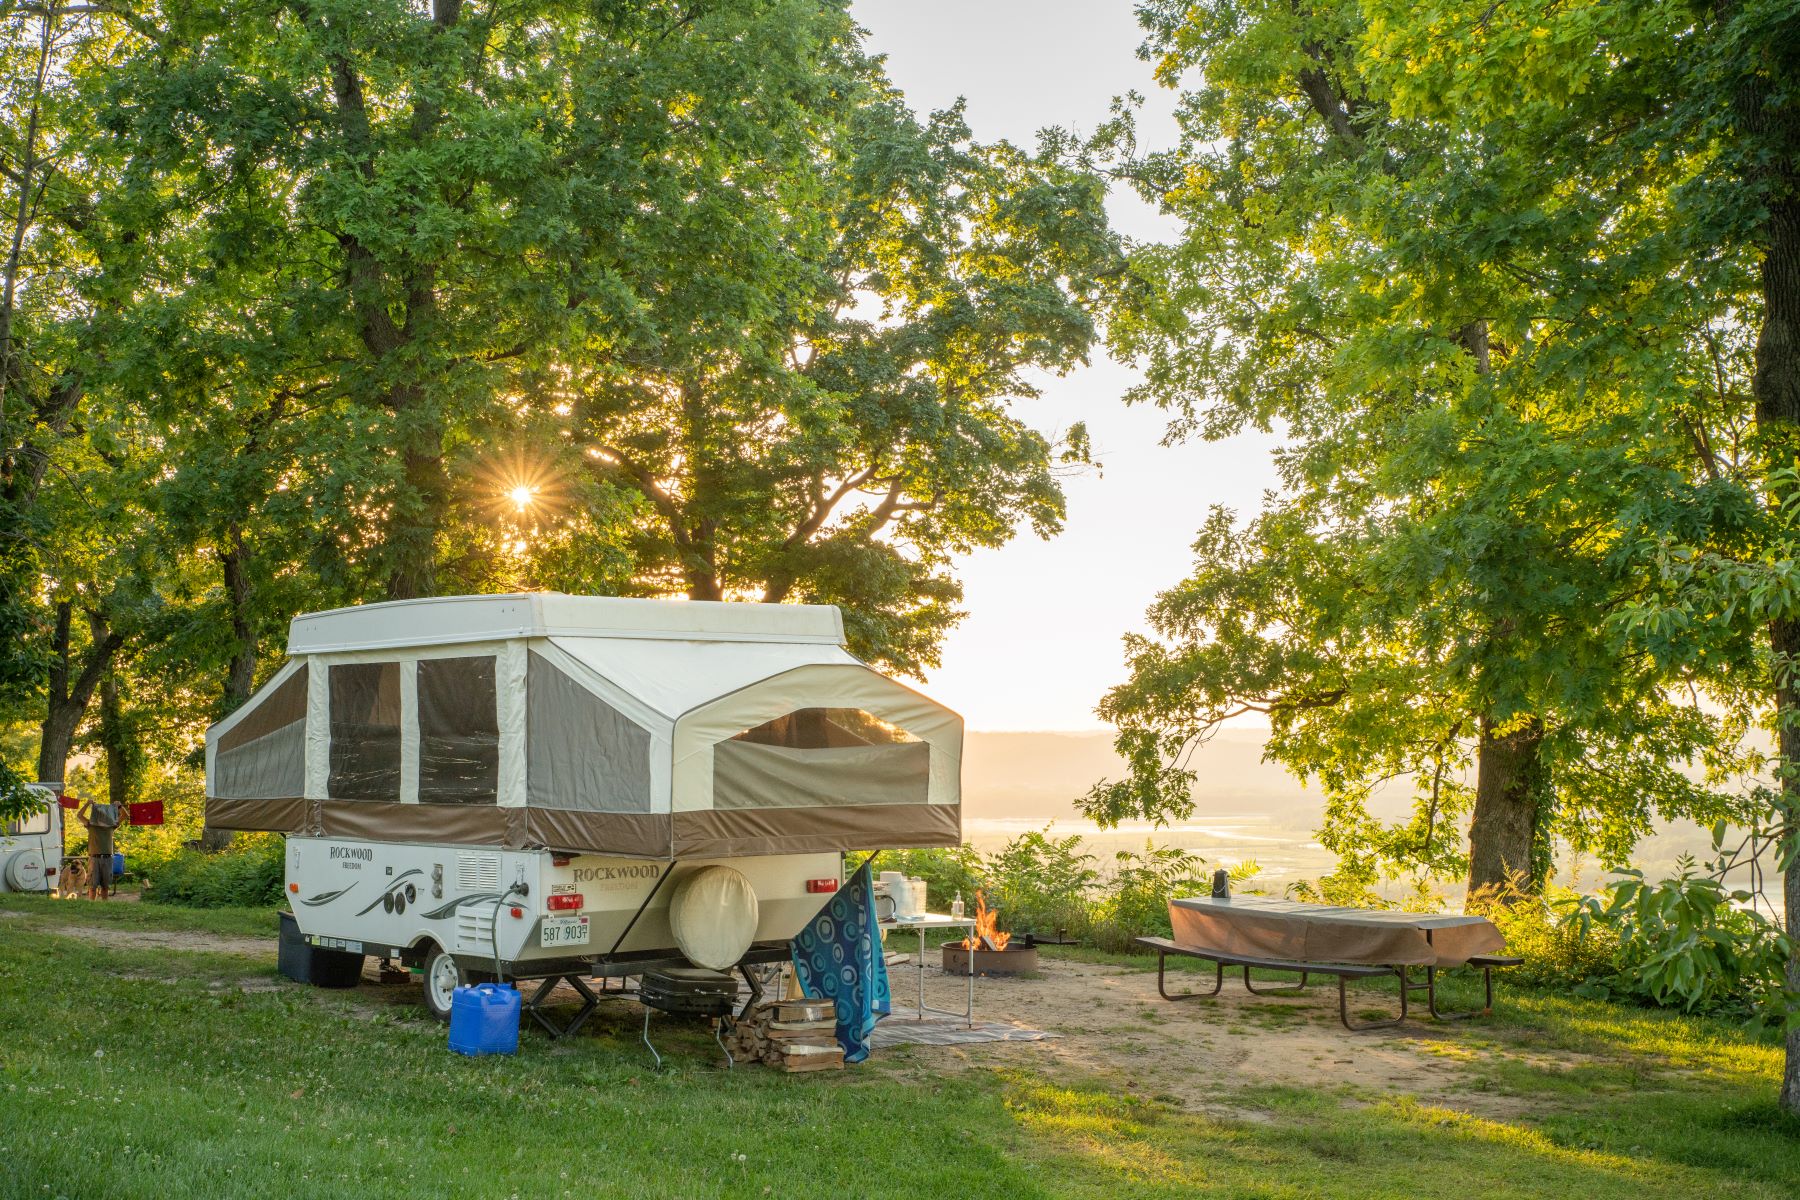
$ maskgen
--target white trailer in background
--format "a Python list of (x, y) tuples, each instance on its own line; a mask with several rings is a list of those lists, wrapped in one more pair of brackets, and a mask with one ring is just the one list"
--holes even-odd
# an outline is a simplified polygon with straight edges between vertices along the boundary
[(63, 833), (62, 812), (58, 800), (59, 787), (47, 784), (26, 785), (47, 805), (42, 811), (10, 822), (0, 823), (0, 891), (48, 893), (56, 889), (62, 865)]
[(243, 708), (207, 732), (207, 824), (287, 834), (287, 888), (299, 931), (311, 947), (355, 956), (376, 955), (423, 968), (426, 1006), (445, 1016), (453, 987), (475, 975), (554, 979), (628, 974), (670, 960), (718, 969), (777, 959), (838, 885), (843, 851), (959, 844), (961, 718), (849, 655), (836, 608), (598, 598), (541, 593), (405, 601), (305, 615), (292, 622), (287, 663)]

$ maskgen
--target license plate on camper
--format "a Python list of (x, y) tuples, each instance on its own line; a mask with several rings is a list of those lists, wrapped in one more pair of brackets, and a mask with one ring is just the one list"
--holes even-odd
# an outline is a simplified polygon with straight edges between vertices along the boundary
[(589, 918), (585, 916), (544, 917), (540, 932), (540, 947), (584, 945), (589, 941)]

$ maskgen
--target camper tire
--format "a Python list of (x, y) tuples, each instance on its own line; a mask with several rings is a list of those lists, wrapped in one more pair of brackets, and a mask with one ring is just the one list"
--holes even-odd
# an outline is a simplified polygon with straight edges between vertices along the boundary
[(446, 1022), (450, 1019), (454, 988), (470, 983), (469, 974), (458, 966), (453, 956), (433, 942), (425, 957), (422, 973), (422, 989), (424, 1006), (435, 1019)]

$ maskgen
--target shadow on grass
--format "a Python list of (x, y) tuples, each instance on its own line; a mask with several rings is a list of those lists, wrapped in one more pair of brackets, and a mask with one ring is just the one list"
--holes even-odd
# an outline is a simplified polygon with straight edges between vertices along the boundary
[(1761, 1107), (1721, 1108), (1716, 1097), (1676, 1106), (1607, 1105), (1542, 1121), (1485, 1119), (1410, 1098), (1385, 1097), (1365, 1102), (1327, 1088), (1220, 1088), (1221, 1110), (1258, 1111), (1260, 1119), (1187, 1112), (1111, 1094), (1099, 1087), (1065, 1087), (1016, 1071), (1006, 1076), (1008, 1105), (1077, 1195), (1288, 1197), (1438, 1197), (1461, 1200), (1469, 1195), (1634, 1200), (1653, 1195), (1696, 1194), (1735, 1197), (1789, 1197), (1800, 1172), (1800, 1145), (1790, 1124)]

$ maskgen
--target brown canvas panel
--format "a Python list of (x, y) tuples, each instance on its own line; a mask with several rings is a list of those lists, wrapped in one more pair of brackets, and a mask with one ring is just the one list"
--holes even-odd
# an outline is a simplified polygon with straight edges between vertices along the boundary
[(664, 859), (671, 857), (671, 821), (668, 814), (642, 814), (587, 812), (567, 809), (525, 808), (524, 845), (559, 851)]
[(291, 724), (305, 720), (308, 688), (308, 667), (303, 663), (298, 671), (271, 692), (254, 696), (247, 703), (249, 710), (241, 721), (219, 737), (216, 747), (217, 752), (229, 751)]
[(522, 810), (482, 806), (455, 806), (325, 801), (320, 804), (320, 824), (323, 835), (358, 839), (498, 846), (507, 845), (510, 825), (522, 822)]
[(492, 846), (665, 859), (672, 857), (721, 857), (958, 845), (961, 839), (960, 805), (906, 805), (678, 813), (674, 815), (599, 813), (546, 809), (448, 806), (306, 800), (255, 801), (208, 798), (207, 823), (215, 828), (250, 831), (303, 832), (355, 839)]
[(309, 804), (302, 798), (268, 799), (239, 799), (208, 797), (205, 804), (204, 822), (207, 827), (235, 831), (303, 832), (309, 825)]
[(876, 805), (679, 812), (674, 815), (674, 857), (701, 858), (893, 848), (954, 847), (961, 843), (960, 805), (911, 804), (880, 804)]

